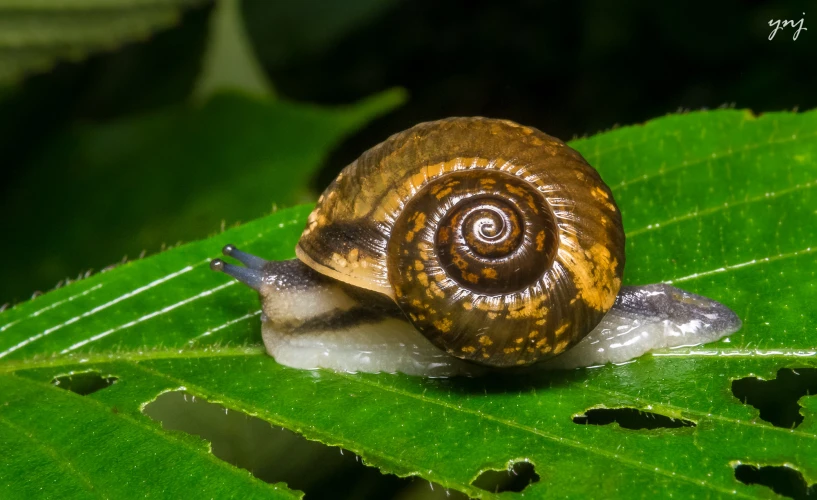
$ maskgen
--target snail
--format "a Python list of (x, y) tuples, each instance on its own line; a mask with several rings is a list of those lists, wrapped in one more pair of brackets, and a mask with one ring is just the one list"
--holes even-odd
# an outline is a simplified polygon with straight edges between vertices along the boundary
[(732, 311), (716, 301), (663, 284), (622, 286), (625, 238), (620, 213), (608, 186), (578, 152), (539, 130), (503, 120), (474, 117), (445, 119), (416, 125), (371, 148), (343, 170), (319, 198), (296, 247), (296, 259), (275, 263), (226, 245), (222, 253), (240, 261), (244, 267), (213, 259), (210, 266), (258, 290), (262, 305), (262, 335), (267, 350), (279, 363), (299, 368), (325, 368), (353, 372), (399, 372), (428, 376), (470, 375), (518, 367), (566, 368), (624, 362), (653, 349), (710, 342), (737, 331), (742, 323)]

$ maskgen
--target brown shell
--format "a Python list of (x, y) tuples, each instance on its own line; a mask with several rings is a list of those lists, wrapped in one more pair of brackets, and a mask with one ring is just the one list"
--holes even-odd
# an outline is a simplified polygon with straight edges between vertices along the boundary
[(537, 130), (508, 121), (482, 118), (453, 118), (420, 124), (393, 136), (364, 153), (335, 179), (318, 201), (296, 250), (299, 259), (329, 277), (392, 297), (416, 327), (437, 346), (460, 358), (494, 366), (527, 365), (563, 352), (593, 329), (613, 304), (620, 287), (624, 264), (624, 235), (620, 216), (610, 191), (593, 168), (578, 153), (559, 140)]

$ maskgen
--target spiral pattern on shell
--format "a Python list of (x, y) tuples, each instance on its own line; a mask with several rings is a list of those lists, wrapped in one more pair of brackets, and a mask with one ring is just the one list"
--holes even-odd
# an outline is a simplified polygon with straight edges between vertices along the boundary
[(608, 187), (576, 151), (542, 132), (507, 121), (478, 118), (455, 118), (417, 125), (372, 148), (344, 170), (320, 198), (296, 250), (299, 258), (315, 269), (336, 279), (391, 296), (417, 329), (439, 347), (457, 357), (492, 366), (526, 365), (557, 355), (570, 347), (595, 327), (616, 299), (624, 266), (624, 237), (620, 216)]

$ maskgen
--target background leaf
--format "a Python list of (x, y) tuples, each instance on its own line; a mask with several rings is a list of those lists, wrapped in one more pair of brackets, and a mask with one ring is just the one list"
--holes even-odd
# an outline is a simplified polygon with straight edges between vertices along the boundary
[[(190, 393), (260, 417), (326, 443), (344, 446), (383, 470), (405, 475), (414, 474), (475, 496), (490, 496), (470, 484), (480, 471), (523, 459), (532, 462), (542, 479), (524, 491), (532, 496), (644, 496), (769, 497), (772, 490), (736, 481), (734, 467), (741, 463), (790, 466), (800, 471), (810, 485), (817, 477), (812, 402), (806, 397), (804, 426), (785, 429), (759, 418), (758, 410), (733, 396), (731, 381), (751, 376), (772, 380), (781, 368), (817, 367), (817, 314), (812, 306), (817, 295), (817, 199), (813, 193), (817, 172), (817, 113), (774, 113), (756, 117), (747, 112), (726, 110), (671, 116), (574, 142), (610, 185), (621, 208), (628, 237), (627, 283), (666, 281), (724, 302), (742, 317), (745, 328), (722, 342), (647, 356), (630, 364), (526, 377), (513, 376), (465, 380), (427, 380), (397, 375), (355, 375), (294, 370), (278, 366), (258, 344), (258, 303), (253, 292), (208, 270), (207, 263), (227, 241), (272, 259), (290, 258), (310, 207), (287, 209), (215, 236), (91, 277), (0, 314), (0, 356), (2, 360), (0, 420), (7, 438), (30, 450), (42, 470), (54, 475), (81, 454), (88, 468), (101, 467), (106, 457), (83, 454), (73, 447), (78, 434), (91, 446), (97, 437), (81, 430), (91, 411), (115, 408), (114, 425), (137, 421), (140, 428), (158, 427), (141, 414), (141, 406), (164, 391), (185, 387)], [(631, 431), (619, 425), (577, 425), (572, 419), (591, 408), (634, 408), (694, 422), (695, 427)], [(86, 397), (49, 386), (54, 376), (93, 368), (120, 381)], [(133, 432), (121, 432), (116, 442), (144, 454), (154, 451)], [(86, 492), (89, 483), (104, 496), (115, 491), (90, 479), (61, 485), (67, 492)], [(17, 492), (28, 486), (25, 479), (0, 466), (1, 483)], [(122, 454), (115, 470), (141, 481), (130, 469), (142, 455)], [(179, 460), (156, 452), (153, 465), (162, 469)], [(210, 483), (200, 483), (202, 495), (212, 493)]]
[(208, 97), (216, 91), (226, 88), (241, 89), (248, 93), (269, 98), (275, 95), (270, 83), (264, 74), (250, 44), (242, 17), (239, 0), (220, 0), (216, 5), (211, 20), (209, 43), (204, 57), (202, 73), (197, 81), (194, 93), (195, 98), (200, 99)]
[(0, 85), (16, 81), (28, 73), (47, 70), (59, 60), (79, 60), (94, 52), (113, 49), (127, 42), (146, 39), (152, 32), (172, 26), (178, 21), (182, 9), (202, 3), (201, 0), (0, 0)]
[[(75, 276), (96, 263), (112, 263), (174, 244), (207, 236), (223, 225), (269, 213), (275, 203), (284, 206), (313, 198), (305, 186), (334, 146), (365, 123), (403, 103), (404, 92), (393, 89), (350, 106), (322, 107), (256, 98), (232, 91), (218, 94), (201, 106), (185, 104), (110, 122), (76, 127), (52, 140), (30, 159), (14, 190), (0, 201), (2, 213), (26, 215), (2, 219), (0, 230), (26, 242), (25, 248), (6, 246), (0, 253), (0, 258), (39, 263), (35, 268), (22, 266), (10, 268), (0, 288), (6, 296), (22, 298), (36, 288), (45, 289), (55, 286), (55, 277)], [(43, 182), (42, 171), (51, 172), (47, 182)], [(57, 170), (47, 168), (54, 164), (62, 166)]]

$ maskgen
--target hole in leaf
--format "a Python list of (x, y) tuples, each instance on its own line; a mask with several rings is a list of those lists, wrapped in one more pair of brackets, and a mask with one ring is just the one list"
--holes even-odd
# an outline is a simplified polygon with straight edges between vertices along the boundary
[(679, 418), (675, 418), (652, 412), (645, 411), (634, 408), (595, 408), (586, 410), (582, 415), (573, 416), (573, 423), (585, 425), (608, 425), (616, 422), (622, 428), (633, 430), (650, 430), (662, 428), (696, 427), (695, 422)]
[(149, 417), (161, 423), (164, 429), (180, 431), (198, 436), (210, 442), (212, 453), (221, 460), (249, 471), (257, 478), (270, 483), (286, 483), (289, 488), (303, 491), (306, 500), (409, 497), (414, 496), (431, 499), (467, 500), (467, 496), (455, 490), (447, 490), (441, 486), (418, 477), (400, 478), (394, 475), (381, 473), (377, 468), (364, 465), (359, 456), (347, 450), (308, 440), (300, 435), (239, 411), (196, 397), (184, 391), (173, 391), (162, 394), (144, 407), (143, 412)]
[(809, 486), (800, 471), (787, 466), (761, 466), (742, 464), (735, 467), (735, 475), (736, 479), (748, 485), (758, 484), (772, 489), (775, 493), (792, 498), (796, 500), (814, 498), (817, 493), (817, 485), (813, 484)]
[(499, 493), (507, 491), (516, 492), (521, 492), (529, 485), (539, 481), (540, 477), (535, 471), (534, 465), (525, 461), (516, 462), (506, 470), (490, 470), (482, 472), (477, 479), (472, 482), (473, 486), (495, 493)]
[(732, 382), (732, 394), (742, 402), (758, 409), (760, 418), (778, 427), (789, 428), (794, 428), (802, 423), (803, 417), (800, 413), (799, 399), (805, 396), (817, 393), (817, 369), (811, 368), (803, 368), (789, 369), (785, 368), (779, 370), (775, 379), (766, 381), (755, 377), (746, 377)]
[(111, 386), (118, 380), (117, 377), (111, 376), (103, 377), (100, 373), (93, 371), (77, 373), (55, 377), (52, 381), (52, 385), (71, 391), (80, 395), (88, 395)]

